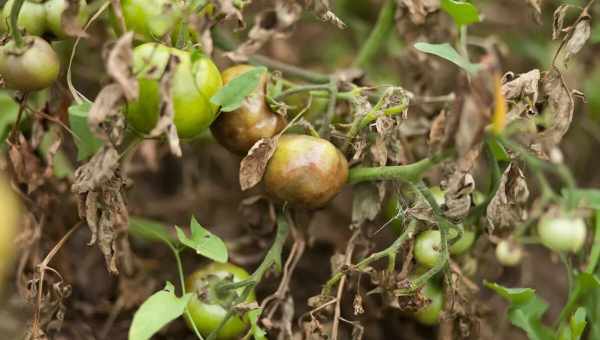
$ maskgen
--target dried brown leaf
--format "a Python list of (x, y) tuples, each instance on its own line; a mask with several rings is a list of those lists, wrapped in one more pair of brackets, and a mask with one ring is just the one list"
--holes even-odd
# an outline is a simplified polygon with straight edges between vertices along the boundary
[(567, 12), (573, 6), (566, 4), (562, 4), (554, 11), (553, 18), (553, 33), (552, 37), (554, 41), (555, 40), (559, 39), (563, 33), (564, 24), (564, 20)]
[(128, 32), (119, 38), (109, 53), (106, 64), (107, 72), (111, 78), (117, 82), (122, 88), (123, 93), (127, 101), (133, 101), (137, 99), (139, 95), (139, 87), (136, 76), (133, 73), (132, 69), (133, 59), (132, 44), (134, 35), (133, 32)]
[(84, 24), (81, 20), (80, 10), (81, 11), (86, 9), (79, 5), (83, 3), (79, 0), (67, 0), (67, 5), (66, 9), (62, 12), (61, 21), (61, 25), (62, 29), (67, 36), (74, 37), (78, 37), (85, 38), (89, 36), (83, 29)]
[(588, 40), (590, 38), (591, 32), (590, 17), (580, 20), (575, 26), (574, 31), (570, 34), (569, 39), (566, 43), (565, 47), (564, 63), (566, 65), (572, 56), (580, 51)]
[(351, 228), (358, 228), (365, 222), (374, 220), (381, 208), (383, 199), (385, 196), (385, 186), (381, 183), (361, 183), (353, 187), (352, 225)]
[(400, 13), (397, 17), (403, 16), (402, 12), (407, 11), (409, 14), (412, 22), (417, 25), (424, 24), (427, 16), (432, 13), (436, 11), (440, 8), (440, 0), (397, 0), (398, 4), (398, 10)]
[(8, 153), (14, 172), (17, 183), (26, 184), (28, 189), (28, 193), (31, 193), (44, 184), (44, 170), (40, 160), (36, 155), (33, 149), (25, 137), (19, 133), (17, 137), (17, 142), (10, 144)]
[(504, 235), (508, 233), (526, 218), (523, 204), (529, 199), (529, 190), (523, 173), (516, 164), (511, 163), (507, 168), (503, 174), (497, 191), (487, 207), (487, 218), (489, 223), (488, 232), (498, 235)]
[(446, 208), (445, 215), (450, 218), (455, 219), (462, 219), (468, 215), (471, 205), (471, 194), (475, 188), (475, 182), (473, 176), (469, 173), (458, 172), (451, 176), (448, 182), (448, 186), (445, 192), (445, 204)]
[(159, 84), (160, 103), (159, 118), (156, 125), (150, 133), (150, 135), (156, 137), (165, 133), (172, 153), (177, 157), (181, 157), (182, 153), (176, 127), (174, 121), (175, 113), (172, 95), (172, 83), (177, 67), (180, 62), (179, 58), (174, 55), (170, 55), (167, 65), (164, 72), (161, 77)]
[(535, 14), (534, 16), (536, 20), (537, 23), (539, 24), (543, 23), (541, 21), (542, 7), (541, 9), (542, 4), (542, 0), (526, 0), (529, 5), (533, 8)]
[(108, 85), (101, 89), (90, 109), (88, 116), (88, 124), (92, 132), (103, 141), (117, 145), (121, 142), (124, 134), (125, 126), (125, 118), (122, 113), (122, 109), (124, 97), (123, 88), (118, 84), (114, 83)]
[(502, 93), (510, 105), (509, 111), (507, 114), (507, 121), (509, 122), (520, 117), (526, 117), (537, 113), (537, 110), (535, 106), (538, 101), (539, 95), (539, 87), (541, 74), (538, 68), (525, 73), (515, 76), (511, 73), (507, 73), (503, 77)]
[(278, 137), (272, 138), (263, 138), (256, 142), (249, 151), (246, 157), (241, 161), (239, 174), (240, 186), (242, 190), (247, 190), (253, 187), (261, 181), (267, 165), (277, 146)]
[(282, 37), (288, 34), (294, 23), (300, 18), (301, 8), (298, 4), (280, 1), (275, 3), (275, 7), (264, 11), (256, 16), (255, 23), (248, 35), (248, 39), (242, 44), (238, 46), (236, 50), (226, 54), (227, 57), (236, 62), (243, 62), (247, 60), (248, 56), (252, 55), (271, 39)]
[(346, 26), (343, 21), (336, 16), (330, 9), (331, 8), (329, 0), (300, 0), (304, 2), (305, 6), (311, 10), (325, 22), (331, 22), (339, 28), (343, 30)]
[(555, 68), (544, 74), (542, 81), (542, 90), (547, 99), (551, 117), (551, 125), (544, 131), (540, 133), (540, 137), (548, 150), (559, 143), (568, 130), (572, 120), (574, 109), (574, 101), (571, 92), (566, 85), (559, 70)]

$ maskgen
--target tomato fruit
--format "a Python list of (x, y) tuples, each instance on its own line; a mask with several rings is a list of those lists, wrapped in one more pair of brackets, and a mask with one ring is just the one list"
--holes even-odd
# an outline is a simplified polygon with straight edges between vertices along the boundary
[(10, 187), (3, 177), (0, 177), (0, 216), (2, 216), (2, 221), (0, 224), (0, 289), (2, 286), (3, 277), (7, 272), (8, 267), (14, 255), (14, 237), (16, 233), (19, 214), (19, 206), (17, 198), (10, 188)]
[(348, 174), (348, 166), (346, 158), (333, 144), (324, 139), (307, 135), (287, 134), (279, 138), (277, 147), (267, 166), (264, 178), (267, 191), (278, 200), (288, 202), (293, 205), (302, 206), (311, 209), (322, 207), (332, 199), (341, 189), (347, 180)]
[[(272, 137), (281, 131), (286, 126), (286, 122), (284, 118), (270, 109), (265, 99), (268, 77), (265, 73), (261, 78), (257, 87), (244, 101), (239, 109), (229, 112), (222, 112), (211, 126), (211, 131), (219, 143), (232, 152), (243, 155), (260, 139)], [(223, 83), (226, 84), (238, 76), (254, 68), (253, 66), (247, 65), (238, 65), (227, 69), (222, 73)]]
[(154, 43), (146, 43), (134, 48), (134, 73), (138, 75), (139, 89), (139, 100), (127, 104), (126, 116), (131, 126), (140, 133), (148, 133), (155, 127), (160, 115), (160, 108), (161, 102), (159, 84), (161, 77), (164, 73), (171, 55), (178, 57), (180, 61), (175, 70), (170, 88), (175, 114), (174, 121), (179, 137), (185, 139), (197, 137), (216, 119), (217, 108), (208, 101), (222, 86), (222, 81), (219, 70), (210, 58), (204, 56), (194, 57), (188, 52)]
[[(143, 41), (151, 41), (158, 40), (168, 34), (175, 32), (176, 28), (182, 17), (183, 5), (183, 1), (177, 0), (121, 0), (121, 5), (123, 16), (127, 30), (136, 32), (136, 38)], [(120, 30), (119, 24), (113, 13), (112, 17), (113, 25)]]
[(24, 42), (24, 46), (20, 47), (16, 47), (15, 41), (11, 40), (6, 44), (0, 48), (0, 74), (5, 82), (5, 86), (10, 89), (26, 92), (38, 90), (46, 88), (53, 84), (58, 77), (60, 70), (60, 64), (59, 57), (49, 43), (41, 38), (33, 36), (27, 36), (23, 38)]
[[(188, 305), (191, 320), (186, 315), (186, 320), (191, 329), (192, 321), (202, 335), (206, 337), (212, 332), (217, 329), (231, 307), (232, 302), (240, 295), (245, 288), (240, 288), (229, 292), (226, 296), (222, 296), (217, 290), (218, 285), (224, 283), (233, 283), (242, 281), (248, 279), (250, 276), (245, 270), (232, 264), (226, 263), (211, 263), (211, 264), (192, 273), (186, 280), (186, 291), (194, 294)], [(219, 333), (216, 339), (238, 339), (248, 329), (249, 325), (247, 318), (234, 315), (225, 324)], [(244, 302), (251, 302), (255, 301), (255, 296), (253, 292), (247, 298)]]
[[(419, 234), (415, 240), (414, 255), (418, 263), (428, 267), (433, 267), (437, 262), (441, 254), (441, 234), (439, 230), (428, 230)], [(464, 230), (462, 237), (451, 245), (448, 250), (451, 255), (460, 255), (466, 252), (473, 244), (476, 236), (474, 232), (470, 230)], [(449, 232), (449, 240), (457, 236), (457, 232), (453, 228)]]
[(444, 299), (443, 294), (441, 289), (436, 283), (429, 282), (422, 287), (421, 293), (430, 300), (430, 303), (417, 311), (413, 314), (415, 319), (422, 324), (429, 326), (433, 326), (439, 323), (441, 312), (443, 308)]
[[(19, 13), (17, 21), (17, 25), (19, 29), (24, 30), (30, 35), (40, 36), (46, 31), (46, 11), (44, 5), (42, 4), (31, 1), (25, 1)], [(5, 4), (2, 12), (1, 25), (3, 31), (9, 31), (10, 19), (10, 14), (14, 0), (8, 0)]]
[[(66, 9), (68, 4), (67, 0), (49, 0), (44, 3), (46, 15), (46, 21), (47, 29), (57, 37), (62, 38), (68, 37), (63, 28), (62, 21), (62, 16)], [(79, 4), (77, 16), (77, 23), (81, 28), (85, 25), (88, 18), (87, 0), (79, 0)]]
[(500, 264), (504, 266), (514, 266), (519, 265), (521, 261), (523, 256), (523, 251), (520, 245), (508, 240), (502, 240), (497, 244), (495, 253), (496, 257)]
[(582, 218), (571, 217), (563, 215), (564, 216), (552, 217), (542, 217), (538, 226), (538, 233), (542, 244), (552, 250), (559, 252), (563, 251), (568, 252), (576, 252), (580, 250), (584, 244), (587, 232), (585, 222)]

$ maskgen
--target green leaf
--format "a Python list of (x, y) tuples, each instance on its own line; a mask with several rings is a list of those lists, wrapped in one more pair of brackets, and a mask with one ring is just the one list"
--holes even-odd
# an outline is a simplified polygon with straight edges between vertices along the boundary
[(570, 323), (571, 336), (571, 340), (580, 340), (582, 335), (587, 323), (586, 320), (586, 311), (583, 307), (579, 307), (571, 318)]
[(260, 308), (258, 309), (252, 310), (247, 313), (251, 326), (251, 328), (250, 332), (253, 336), (255, 340), (267, 340), (266, 333), (258, 324), (258, 319), (262, 313), (262, 309)]
[(600, 289), (595, 289), (588, 294), (585, 299), (586, 303), (585, 305), (590, 322), (589, 329), (589, 335), (588, 339), (600, 339)]
[(199, 224), (193, 216), (190, 224), (191, 232), (191, 238), (187, 237), (183, 230), (178, 227), (176, 227), (177, 236), (180, 242), (186, 246), (194, 250), (199, 254), (215, 261), (224, 263), (228, 261), (228, 252), (225, 243), (218, 237), (208, 231)]
[(2, 109), (0, 116), (0, 140), (4, 141), (7, 136), (10, 125), (11, 126), (15, 123), (18, 115), (19, 106), (7, 91), (0, 91), (0, 106)]
[(476, 64), (473, 64), (467, 59), (458, 53), (451, 45), (447, 43), (439, 44), (433, 44), (422, 42), (414, 44), (414, 47), (419, 50), (423, 52), (431, 54), (436, 55), (449, 61), (460, 67), (469, 73), (474, 74), (480, 69), (480, 65)]
[(534, 290), (530, 288), (507, 288), (494, 283), (485, 282), (485, 286), (493, 290), (512, 304), (509, 307), (508, 314), (509, 320), (516, 326), (525, 331), (531, 340), (554, 340), (552, 331), (542, 323), (541, 319), (548, 307), (548, 305), (536, 295)]
[(146, 300), (135, 313), (133, 319), (129, 332), (128, 340), (145, 340), (149, 339), (163, 327), (183, 314), (193, 294), (189, 293), (180, 298), (175, 295), (173, 285), (168, 281), (165, 288), (161, 291), (155, 293)]
[(475, 23), (480, 22), (480, 18), (479, 13), (476, 7), (472, 4), (468, 2), (463, 1), (449, 0), (442, 0), (441, 5), (442, 9), (450, 15), (458, 26), (469, 25)]
[(506, 162), (510, 161), (510, 157), (502, 144), (500, 144), (495, 136), (490, 136), (487, 140), (489, 146), (493, 154), (497, 161), (501, 161)]
[(235, 110), (240, 107), (244, 99), (254, 91), (258, 85), (261, 77), (267, 70), (265, 67), (256, 67), (238, 76), (232, 80), (211, 98), (211, 103), (221, 106), (221, 111), (228, 112)]
[(562, 194), (564, 197), (568, 197), (568, 194), (571, 194), (573, 199), (579, 204), (583, 207), (589, 208), (597, 210), (600, 209), (600, 190), (596, 189), (575, 189), (573, 190), (563, 189)]
[(88, 123), (88, 114), (92, 104), (86, 101), (78, 104), (74, 104), (69, 107), (69, 124), (76, 137), (75, 139), (75, 143), (77, 147), (78, 153), (77, 157), (79, 161), (86, 159), (94, 154), (102, 145), (102, 141), (95, 137), (89, 128)]
[(164, 224), (154, 221), (146, 219), (139, 217), (129, 217), (129, 227), (128, 229), (129, 233), (138, 238), (149, 241), (154, 242), (160, 241), (161, 242), (169, 243), (172, 245), (180, 243), (176, 238), (169, 233)]

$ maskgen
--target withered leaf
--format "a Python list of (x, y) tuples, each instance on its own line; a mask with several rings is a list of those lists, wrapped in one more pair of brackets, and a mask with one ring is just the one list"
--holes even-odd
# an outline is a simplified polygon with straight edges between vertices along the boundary
[(566, 4), (562, 4), (554, 11), (553, 16), (553, 33), (552, 37), (554, 41), (555, 40), (559, 39), (562, 34), (563, 34), (564, 20), (568, 10), (573, 6)]
[(352, 224), (352, 228), (357, 228), (367, 221), (372, 221), (378, 214), (381, 208), (383, 199), (385, 196), (385, 185), (382, 183), (363, 183), (353, 186)]
[(542, 4), (542, 0), (526, 0), (533, 9), (534, 10), (536, 22), (539, 24), (541, 24), (541, 18), (542, 10), (541, 6)]
[(343, 21), (336, 16), (330, 9), (330, 0), (301, 0), (305, 2), (305, 6), (311, 10), (325, 22), (330, 22), (334, 24), (339, 28), (342, 29), (346, 27)]
[(175, 113), (172, 95), (172, 82), (177, 66), (180, 62), (179, 58), (174, 55), (170, 55), (168, 62), (159, 84), (160, 101), (159, 119), (156, 125), (150, 133), (150, 135), (155, 137), (165, 133), (172, 153), (177, 157), (181, 157), (182, 153), (176, 127), (174, 121)]
[(564, 63), (567, 64), (571, 57), (573, 55), (579, 52), (583, 47), (589, 38), (591, 34), (591, 27), (589, 18), (584, 18), (577, 23), (565, 46), (565, 50)]
[(529, 198), (529, 190), (523, 173), (516, 164), (511, 163), (507, 168), (503, 174), (497, 191), (487, 207), (487, 217), (489, 224), (489, 232), (493, 234), (503, 235), (509, 232), (521, 222), (525, 219), (525, 211), (523, 205)]
[(542, 80), (542, 89), (544, 94), (547, 98), (549, 108), (551, 112), (551, 125), (544, 131), (540, 135), (543, 144), (546, 144), (546, 149), (551, 149), (552, 146), (558, 144), (569, 128), (572, 120), (574, 109), (574, 101), (571, 92), (566, 85), (559, 70), (554, 68), (545, 74)]
[(460, 219), (468, 215), (471, 205), (471, 194), (475, 188), (475, 182), (473, 176), (469, 173), (456, 172), (453, 176), (451, 176), (448, 182), (448, 186), (445, 193), (445, 202), (446, 208), (445, 215), (450, 218), (456, 219)]
[(236, 62), (243, 62), (247, 60), (248, 56), (253, 54), (261, 48), (266, 43), (273, 38), (285, 36), (294, 23), (299, 19), (301, 12), (301, 8), (299, 4), (281, 1), (277, 1), (275, 5), (274, 9), (268, 9), (256, 16), (255, 23), (248, 35), (248, 39), (242, 44), (238, 46), (236, 50), (226, 54), (227, 57)]
[(114, 178), (117, 169), (119, 165), (119, 155), (116, 149), (110, 146), (103, 146), (89, 161), (89, 162), (79, 167), (75, 172), (75, 179), (72, 188), (73, 191), (80, 194), (95, 190), (102, 187)]
[[(397, 0), (398, 4), (398, 11), (408, 11), (411, 21), (415, 24), (419, 25), (425, 23), (425, 20), (428, 15), (436, 11), (440, 8), (440, 0)], [(402, 16), (402, 14), (399, 15)]]
[(83, 38), (88, 37), (88, 34), (84, 31), (82, 26), (86, 23), (81, 21), (80, 11), (87, 10), (81, 6), (79, 6), (83, 3), (79, 0), (66, 0), (67, 5), (66, 9), (62, 12), (61, 19), (61, 27), (63, 31), (67, 36), (76, 37), (81, 37)]
[(134, 37), (133, 32), (128, 32), (119, 38), (113, 47), (109, 52), (106, 65), (107, 67), (107, 72), (122, 88), (123, 93), (127, 101), (133, 101), (137, 99), (139, 95), (139, 87), (137, 79), (133, 73), (132, 68), (133, 61), (132, 42)]
[(29, 194), (44, 184), (44, 170), (40, 160), (36, 155), (33, 149), (25, 137), (20, 132), (17, 137), (17, 142), (10, 144), (8, 155), (14, 170), (17, 182), (28, 185), (27, 186)]
[(123, 134), (125, 127), (125, 117), (121, 114), (124, 96), (123, 89), (119, 84), (114, 83), (106, 86), (100, 91), (90, 109), (88, 116), (88, 124), (92, 132), (100, 139), (106, 142), (118, 145), (122, 140)]
[(239, 180), (241, 189), (245, 191), (253, 187), (261, 181), (267, 165), (277, 146), (278, 137), (272, 138), (263, 138), (256, 142), (249, 151), (246, 157), (243, 158), (240, 164)]
[(535, 106), (538, 101), (539, 93), (539, 87), (541, 75), (540, 71), (537, 68), (526, 73), (520, 74), (515, 77), (512, 73), (506, 73), (503, 77), (502, 93), (511, 106), (507, 115), (507, 121), (509, 122), (522, 116), (527, 116), (537, 113)]

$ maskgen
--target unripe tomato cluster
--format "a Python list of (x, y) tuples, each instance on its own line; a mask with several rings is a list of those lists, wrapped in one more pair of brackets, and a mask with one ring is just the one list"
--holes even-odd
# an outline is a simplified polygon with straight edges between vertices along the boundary
[[(211, 332), (215, 331), (226, 316), (231, 307), (232, 300), (239, 295), (241, 295), (244, 288), (240, 288), (223, 296), (218, 290), (219, 284), (230, 283), (236, 283), (248, 279), (250, 276), (244, 269), (228, 263), (218, 263), (214, 262), (209, 265), (196, 271), (187, 277), (186, 282), (186, 291), (193, 294), (193, 296), (188, 305), (190, 316), (185, 319), (191, 329), (193, 323), (203, 336), (208, 336)], [(217, 336), (218, 340), (238, 339), (246, 332), (249, 326), (249, 320), (244, 316), (232, 316), (225, 324)], [(246, 303), (254, 302), (257, 299), (252, 291), (245, 300)]]
[[(68, 0), (52, 0), (40, 1), (26, 0), (23, 4), (18, 16), (17, 25), (21, 30), (25, 30), (27, 34), (39, 36), (46, 34), (50, 34), (60, 38), (65, 38), (67, 35), (63, 28), (62, 21), (62, 17), (68, 5)], [(10, 31), (7, 25), (10, 21), (10, 14), (14, 0), (8, 0), (5, 4), (2, 11), (2, 19), (0, 24), (0, 28), (5, 32)], [(79, 6), (76, 18), (77, 24), (81, 27), (83, 27), (89, 15), (86, 0), (79, 0)]]
[(126, 116), (131, 126), (140, 133), (149, 133), (156, 125), (159, 118), (161, 104), (160, 81), (168, 65), (170, 58), (177, 58), (178, 62), (171, 81), (170, 93), (175, 113), (174, 121), (179, 137), (185, 139), (194, 138), (206, 130), (216, 117), (218, 110), (216, 106), (210, 103), (210, 99), (222, 86), (222, 80), (219, 70), (209, 57), (201, 56), (193, 59), (190, 52), (181, 50), (156, 43), (146, 43), (135, 48), (133, 52), (134, 60), (133, 69), (138, 78), (140, 92), (138, 100), (127, 104)]

